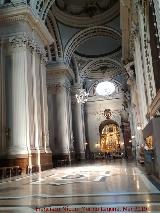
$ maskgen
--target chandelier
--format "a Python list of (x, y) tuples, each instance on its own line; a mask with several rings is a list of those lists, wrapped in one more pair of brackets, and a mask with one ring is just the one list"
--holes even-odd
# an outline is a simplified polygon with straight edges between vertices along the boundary
[(89, 93), (86, 92), (85, 89), (78, 89), (78, 93), (75, 95), (78, 103), (83, 103), (87, 102), (88, 97)]

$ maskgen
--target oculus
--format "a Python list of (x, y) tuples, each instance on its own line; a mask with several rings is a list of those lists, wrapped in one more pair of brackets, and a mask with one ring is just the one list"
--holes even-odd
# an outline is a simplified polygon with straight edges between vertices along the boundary
[(96, 93), (99, 95), (104, 96), (108, 96), (115, 92), (115, 86), (112, 82), (106, 81), (104, 82), (102, 82), (97, 85), (96, 89)]

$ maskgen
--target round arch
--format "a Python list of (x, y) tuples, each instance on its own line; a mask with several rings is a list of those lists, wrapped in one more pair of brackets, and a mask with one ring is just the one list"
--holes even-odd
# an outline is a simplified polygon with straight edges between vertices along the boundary
[(64, 59), (67, 64), (69, 64), (72, 56), (77, 47), (82, 43), (90, 39), (91, 38), (99, 36), (107, 36), (112, 38), (116, 40), (120, 40), (121, 37), (120, 32), (109, 27), (95, 26), (97, 27), (91, 27), (83, 30), (74, 35), (67, 44), (65, 48), (64, 55)]
[(80, 72), (82, 77), (88, 77), (89, 73), (91, 73), (92, 70), (100, 69), (102, 67), (112, 67), (112, 69), (108, 70), (107, 75), (112, 78), (113, 77), (119, 74), (121, 74), (124, 69), (124, 68), (121, 63), (113, 59), (106, 57), (102, 57), (104, 58), (99, 58), (95, 60), (93, 60), (89, 62), (82, 68)]

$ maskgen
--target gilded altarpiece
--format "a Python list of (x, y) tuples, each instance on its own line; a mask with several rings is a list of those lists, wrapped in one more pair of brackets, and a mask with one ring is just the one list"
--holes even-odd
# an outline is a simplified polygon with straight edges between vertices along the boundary
[(101, 152), (108, 153), (113, 153), (120, 152), (120, 136), (119, 129), (118, 125), (114, 124), (107, 124), (102, 130), (101, 134), (100, 135), (100, 146)]

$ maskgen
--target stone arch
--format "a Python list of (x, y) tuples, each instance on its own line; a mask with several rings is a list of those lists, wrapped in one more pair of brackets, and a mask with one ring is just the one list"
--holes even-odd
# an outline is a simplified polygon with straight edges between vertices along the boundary
[(97, 27), (90, 27), (83, 30), (74, 35), (67, 44), (65, 48), (64, 55), (64, 59), (67, 64), (69, 64), (72, 56), (77, 47), (82, 43), (90, 39), (91, 38), (99, 36), (108, 36), (116, 40), (120, 40), (121, 37), (120, 32), (109, 27), (95, 26)]
[(122, 73), (123, 70), (124, 72), (124, 68), (121, 63), (113, 59), (106, 57), (102, 57), (104, 58), (99, 58), (95, 60), (93, 60), (89, 62), (81, 69), (80, 73), (81, 77), (88, 77), (88, 76), (91, 72), (94, 68), (94, 70), (97, 69), (97, 70), (101, 68), (102, 67), (112, 66), (113, 68), (109, 70), (108, 70), (107, 74), (110, 78), (114, 78), (113, 77)]
[[(58, 29), (57, 24), (55, 18), (51, 12), (50, 10), (48, 13), (47, 19), (46, 17), (45, 23), (49, 31), (54, 39), (54, 48), (55, 59), (62, 58), (63, 58), (62, 47), (62, 45)], [(52, 50), (52, 49), (54, 49), (49, 47), (50, 55), (53, 55)]]

